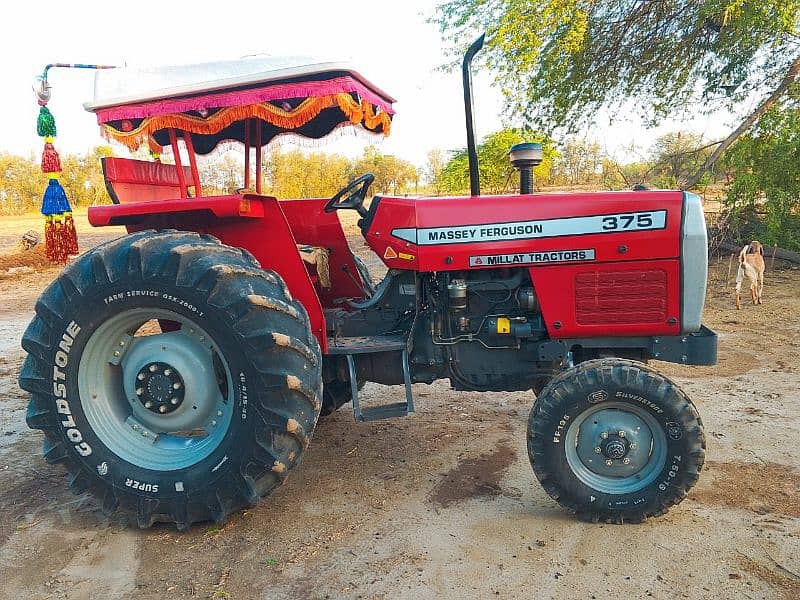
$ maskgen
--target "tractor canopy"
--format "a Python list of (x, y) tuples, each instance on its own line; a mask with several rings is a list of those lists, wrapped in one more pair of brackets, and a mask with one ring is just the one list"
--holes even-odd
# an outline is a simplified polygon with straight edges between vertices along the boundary
[(231, 61), (141, 69), (120, 68), (96, 71), (94, 99), (84, 105), (87, 110), (96, 114), (103, 135), (124, 145), (133, 152), (146, 143), (154, 154), (159, 154), (162, 147), (171, 144), (170, 131), (190, 134), (195, 153), (206, 154), (215, 149), (220, 142), (239, 141), (250, 147), (261, 148), (280, 135), (293, 134), (312, 139), (322, 138), (341, 126), (355, 126), (374, 134), (389, 135), (394, 99), (344, 63), (315, 61), (307, 57), (254, 57)]

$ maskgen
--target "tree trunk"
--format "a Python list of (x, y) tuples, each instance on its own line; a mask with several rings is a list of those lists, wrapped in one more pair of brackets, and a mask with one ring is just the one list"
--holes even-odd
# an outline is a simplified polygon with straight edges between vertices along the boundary
[(780, 85), (726, 138), (722, 141), (712, 154), (708, 157), (704, 163), (685, 183), (682, 189), (687, 190), (696, 186), (706, 171), (711, 168), (729, 146), (735, 142), (738, 137), (746, 131), (780, 98), (797, 78), (800, 73), (800, 58), (797, 58), (791, 65)]

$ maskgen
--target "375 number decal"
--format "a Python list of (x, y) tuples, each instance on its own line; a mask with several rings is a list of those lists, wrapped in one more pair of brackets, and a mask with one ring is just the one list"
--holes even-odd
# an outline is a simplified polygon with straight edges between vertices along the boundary
[(623, 214), (603, 217), (602, 221), (603, 225), (603, 230), (607, 231), (620, 230), (627, 230), (648, 229), (652, 228), (654, 222), (652, 213), (637, 213), (635, 214)]

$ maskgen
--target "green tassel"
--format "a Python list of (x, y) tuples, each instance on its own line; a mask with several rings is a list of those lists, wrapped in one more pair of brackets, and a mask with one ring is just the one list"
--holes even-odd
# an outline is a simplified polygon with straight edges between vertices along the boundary
[(56, 137), (56, 124), (53, 116), (46, 106), (41, 106), (37, 121), (37, 132), (40, 137)]

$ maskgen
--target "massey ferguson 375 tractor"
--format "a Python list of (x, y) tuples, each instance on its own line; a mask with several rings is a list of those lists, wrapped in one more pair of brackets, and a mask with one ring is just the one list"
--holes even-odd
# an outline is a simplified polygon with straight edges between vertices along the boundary
[[(124, 511), (145, 528), (160, 520), (185, 528), (198, 521), (220, 521), (275, 489), (300, 462), (319, 418), (350, 402), (357, 422), (405, 416), (414, 410), (412, 385), (447, 378), (455, 391), (529, 391), (533, 402), (526, 441), (534, 472), (548, 494), (569, 511), (591, 521), (634, 522), (659, 515), (684, 498), (703, 466), (705, 441), (700, 416), (683, 390), (646, 364), (649, 359), (692, 365), (715, 364), (717, 335), (701, 324), (707, 273), (707, 238), (700, 198), (681, 191), (634, 191), (562, 194), (532, 194), (531, 169), (541, 158), (541, 146), (524, 144), (511, 148), (510, 159), (521, 172), (521, 192), (502, 196), (480, 196), (471, 108), (470, 63), (482, 40), (471, 46), (463, 65), (471, 186), (470, 197), (416, 198), (376, 195), (365, 204), (373, 175), (364, 173), (331, 198), (282, 200), (262, 194), (262, 146), (286, 132), (317, 139), (345, 124), (385, 136), (390, 130), (393, 98), (346, 65), (266, 58), (138, 71), (111, 69), (96, 73), (94, 100), (85, 107), (95, 113), (105, 135), (133, 150), (147, 144), (156, 153), (171, 147), (172, 163), (107, 157), (103, 166), (113, 205), (90, 208), (89, 219), (94, 226), (125, 225), (129, 234), (82, 254), (43, 292), (21, 344), (28, 354), (18, 381), (31, 395), (26, 422), (44, 433), (44, 458), (65, 465), (74, 492), (92, 491), (107, 512)], [(204, 195), (195, 157), (233, 140), (245, 145), (245, 188), (232, 195)], [(336, 213), (355, 210), (361, 234), (389, 270), (378, 284), (351, 251)], [(404, 386), (405, 402), (368, 406), (358, 394), (365, 382)]]

